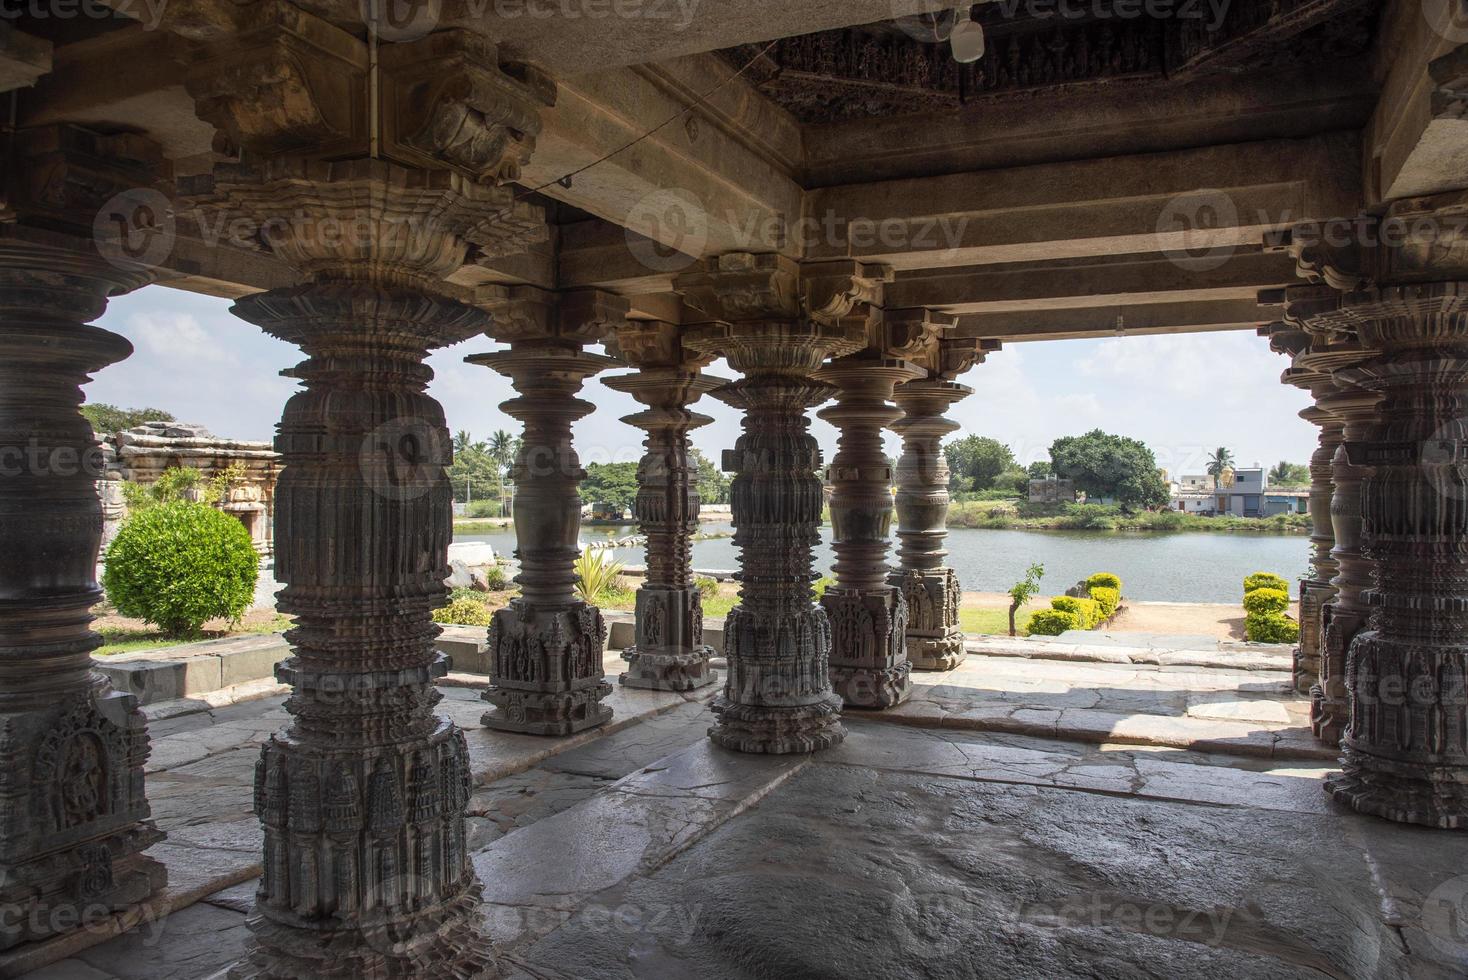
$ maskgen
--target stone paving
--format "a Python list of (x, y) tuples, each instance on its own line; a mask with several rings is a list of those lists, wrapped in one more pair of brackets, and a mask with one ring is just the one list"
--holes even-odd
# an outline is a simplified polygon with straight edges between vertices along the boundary
[[(1223, 970), (1240, 977), (1448, 977), (1468, 974), (1468, 950), (1439, 909), (1468, 895), (1468, 838), (1361, 818), (1331, 803), (1320, 789), (1329, 755), (1263, 751), (1295, 736), (1304, 714), (1280, 670), (1069, 661), (995, 654), (975, 657), (949, 674), (919, 675), (914, 702), (894, 712), (849, 718), (847, 740), (819, 756), (748, 756), (717, 749), (704, 736), (712, 718), (704, 701), (640, 692), (619, 704), (616, 727), (560, 741), (481, 730), (478, 690), (446, 687), (440, 709), (468, 729), (477, 787), (468, 807), (471, 848), (485, 892), (485, 915), (509, 975), (519, 978), (660, 977), (1173, 977)], [(196, 980), (226, 969), (243, 947), (260, 842), (249, 791), (258, 746), (286, 717), (276, 697), (153, 721), (155, 748), (147, 784), (172, 873), (193, 874), (194, 895), (155, 912), (126, 933), (29, 972), (0, 962), (0, 975), (43, 980)]]

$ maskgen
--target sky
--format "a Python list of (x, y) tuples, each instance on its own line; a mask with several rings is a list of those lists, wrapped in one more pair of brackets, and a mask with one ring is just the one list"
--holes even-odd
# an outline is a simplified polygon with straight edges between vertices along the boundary
[[(1278, 381), (1287, 362), (1250, 331), (1009, 344), (959, 379), (975, 391), (950, 413), (964, 428), (958, 433), (991, 436), (1007, 444), (1022, 464), (1046, 458), (1052, 440), (1097, 427), (1146, 442), (1171, 476), (1202, 472), (1208, 455), (1219, 445), (1231, 449), (1238, 466), (1308, 461), (1316, 443), (1316, 429), (1296, 416), (1310, 402), (1309, 395)], [(229, 301), (155, 286), (113, 300), (99, 324), (130, 339), (136, 350), (131, 358), (100, 371), (86, 390), (88, 401), (164, 409), (181, 421), (202, 423), (219, 437), (268, 440), (295, 384), (278, 373), (302, 360), (299, 351), (229, 314)], [(436, 375), (429, 392), (443, 404), (450, 429), (485, 439), (497, 428), (517, 432), (517, 424), (497, 408), (513, 394), (507, 381), (488, 369), (463, 363), (463, 357), (501, 348), (485, 337), (436, 352), (429, 363)], [(632, 398), (592, 380), (582, 395), (598, 409), (575, 426), (576, 447), (583, 463), (635, 461), (641, 453), (642, 432), (616, 420), (638, 410)], [(691, 434), (694, 445), (716, 462), (739, 435), (739, 412), (707, 397), (694, 407), (715, 421)], [(836, 429), (816, 418), (811, 427), (828, 462), (836, 447)], [(718, 361), (707, 372), (732, 378), (728, 365)], [(888, 434), (889, 453), (896, 453), (898, 441)]]

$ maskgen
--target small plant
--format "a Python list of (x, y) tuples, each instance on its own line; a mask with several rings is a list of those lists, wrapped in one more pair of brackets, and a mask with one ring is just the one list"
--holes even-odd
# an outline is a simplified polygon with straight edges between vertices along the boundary
[(1245, 617), (1246, 635), (1251, 642), (1270, 643), (1293, 643), (1299, 640), (1300, 628), (1298, 623), (1279, 613), (1250, 613)]
[(1016, 613), (1038, 593), (1040, 582), (1044, 574), (1044, 565), (1036, 563), (1029, 567), (1024, 578), (1011, 587), (1008, 593), (1012, 601), (1008, 610), (1009, 636), (1016, 636)]
[(575, 588), (577, 595), (587, 603), (595, 604), (599, 596), (617, 590), (623, 566), (613, 558), (609, 549), (593, 549), (587, 548), (576, 560), (573, 566), (578, 578)]
[(1076, 614), (1063, 610), (1053, 608), (1037, 610), (1031, 617), (1028, 628), (1030, 635), (1058, 636), (1065, 632), (1082, 628)]
[(835, 579), (829, 576), (823, 576), (816, 581), (813, 586), (815, 597), (818, 601), (822, 598), (828, 589), (836, 584)]
[[(489, 626), (492, 620), (492, 614), (477, 593), (470, 596), (455, 594), (447, 605), (433, 611), (432, 616), (435, 623), (469, 626)], [(455, 593), (466, 591), (455, 589)]]
[(719, 593), (719, 583), (715, 578), (707, 576), (696, 576), (694, 581), (702, 600), (707, 601), (716, 597)]
[(1262, 615), (1283, 613), (1288, 609), (1290, 601), (1288, 593), (1280, 589), (1268, 588), (1260, 588), (1249, 592), (1244, 596), (1243, 603), (1246, 612), (1250, 614)]
[(1099, 624), (1102, 618), (1100, 604), (1093, 599), (1068, 596), (1060, 596), (1052, 599), (1052, 608), (1071, 613), (1079, 624), (1080, 629), (1090, 630)]
[(1257, 572), (1244, 579), (1245, 592), (1243, 603), (1246, 612), (1245, 623), (1246, 637), (1249, 641), (1265, 643), (1292, 643), (1298, 640), (1300, 631), (1299, 624), (1286, 615), (1290, 600), (1287, 580), (1273, 573)]
[(188, 501), (175, 501), (151, 506), (128, 517), (107, 551), (103, 582), (108, 598), (122, 615), (139, 618), (171, 636), (194, 636), (205, 621), (223, 617), (236, 623), (253, 601), (259, 561), (248, 532), (239, 521), (206, 505)]
[(1085, 582), (1089, 589), (1100, 587), (1115, 589), (1119, 594), (1122, 589), (1122, 581), (1116, 574), (1105, 572), (1092, 574)]
[(1102, 620), (1109, 620), (1116, 612), (1120, 604), (1121, 595), (1118, 589), (1106, 586), (1092, 586), (1089, 590), (1090, 597), (1100, 605)]
[(504, 570), (497, 565), (485, 569), (484, 574), (485, 583), (488, 589), (493, 592), (499, 592), (507, 590), (511, 584), (509, 578)]

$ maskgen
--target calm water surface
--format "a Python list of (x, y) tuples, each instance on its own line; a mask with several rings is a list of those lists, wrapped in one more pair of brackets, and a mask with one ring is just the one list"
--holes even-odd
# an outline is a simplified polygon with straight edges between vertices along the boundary
[[(1307, 571), (1310, 544), (1306, 535), (1286, 535), (1200, 532), (1164, 534), (1128, 532), (992, 530), (955, 528), (948, 535), (949, 564), (956, 569), (965, 590), (998, 592), (1007, 590), (1033, 561), (1044, 564), (1046, 572), (1041, 591), (1052, 595), (1097, 571), (1112, 571), (1123, 579), (1127, 597), (1137, 600), (1239, 603), (1244, 576), (1255, 571), (1273, 571), (1293, 582)], [(737, 569), (738, 552), (730, 538), (695, 541), (693, 548), (694, 566), (701, 569)], [(455, 541), (488, 541), (500, 555), (512, 556), (515, 543), (512, 530), (490, 534), (456, 536)], [(622, 539), (637, 533), (631, 528), (583, 528), (582, 541)], [(816, 569), (828, 569), (833, 559), (829, 528), (822, 528), (822, 545), (816, 549)], [(620, 562), (640, 565), (645, 562), (641, 548), (618, 548), (613, 551)], [(728, 524), (706, 524), (704, 531), (729, 531)]]

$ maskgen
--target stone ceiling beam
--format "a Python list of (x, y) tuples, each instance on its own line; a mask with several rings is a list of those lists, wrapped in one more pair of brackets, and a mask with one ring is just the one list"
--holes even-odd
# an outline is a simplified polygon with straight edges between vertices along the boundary
[(1264, 252), (1256, 245), (1230, 250), (1173, 257), (1162, 254), (1113, 256), (923, 270), (900, 273), (885, 289), (885, 303), (889, 308), (928, 307), (955, 314), (1081, 309), (1200, 300), (1251, 299), (1261, 287), (1289, 285), (1294, 277), (1294, 263), (1288, 256)]
[(1352, 134), (1329, 134), (1308, 139), (1260, 141), (1169, 152), (1073, 161), (821, 189), (810, 193), (808, 213), (814, 234), (805, 253), (808, 260), (843, 255), (891, 265), (898, 270), (1257, 244), (1267, 230), (1288, 226), (1299, 215), (1327, 217), (1359, 203), (1358, 139)]
[(1219, 299), (1062, 309), (969, 314), (960, 316), (951, 337), (992, 338), (1009, 342), (1096, 338), (1245, 330), (1253, 331), (1270, 316), (1268, 308), (1261, 307), (1252, 299)]

